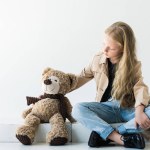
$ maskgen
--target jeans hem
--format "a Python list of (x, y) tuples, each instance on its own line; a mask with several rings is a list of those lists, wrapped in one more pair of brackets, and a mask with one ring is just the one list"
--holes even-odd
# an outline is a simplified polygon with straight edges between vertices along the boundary
[(126, 129), (123, 125), (119, 125), (121, 126), (117, 127), (118, 132), (121, 134), (122, 134), (126, 133)]
[(102, 132), (101, 133), (100, 135), (105, 141), (107, 138), (115, 129), (111, 127), (110, 127), (106, 129)]

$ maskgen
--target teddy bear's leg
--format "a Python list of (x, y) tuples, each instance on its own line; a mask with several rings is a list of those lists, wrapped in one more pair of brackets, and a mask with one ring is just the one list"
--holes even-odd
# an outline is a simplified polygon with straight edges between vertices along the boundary
[(17, 138), (22, 144), (27, 145), (31, 145), (33, 143), (35, 135), (35, 132), (37, 128), (40, 123), (40, 119), (32, 114), (28, 114), (26, 118), (25, 119), (25, 125), (20, 126), (17, 130), (16, 132), (16, 136)]
[(60, 115), (62, 114), (57, 113), (50, 118), (51, 127), (51, 131), (48, 133), (47, 138), (47, 142), (51, 145), (65, 145), (63, 144), (67, 143), (68, 139), (68, 134), (65, 123), (62, 116)]

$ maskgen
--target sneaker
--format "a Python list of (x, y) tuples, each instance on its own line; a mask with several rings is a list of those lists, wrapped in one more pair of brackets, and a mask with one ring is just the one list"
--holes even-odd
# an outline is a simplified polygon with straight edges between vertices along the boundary
[(143, 149), (145, 148), (145, 143), (144, 139), (142, 135), (138, 133), (134, 134), (126, 134), (121, 136), (121, 139), (124, 143), (124, 147), (128, 148), (132, 148)]
[(109, 144), (111, 141), (110, 140), (106, 140), (106, 141), (102, 139), (98, 133), (94, 131), (92, 131), (88, 142), (88, 146), (93, 147), (107, 146), (109, 146)]

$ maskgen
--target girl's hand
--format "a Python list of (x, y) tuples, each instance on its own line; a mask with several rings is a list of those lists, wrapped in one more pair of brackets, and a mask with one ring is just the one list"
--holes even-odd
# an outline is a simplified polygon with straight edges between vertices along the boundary
[(138, 125), (143, 129), (146, 129), (150, 128), (150, 120), (146, 114), (144, 112), (144, 107), (145, 106), (141, 105), (137, 107), (135, 111), (135, 125), (137, 129)]

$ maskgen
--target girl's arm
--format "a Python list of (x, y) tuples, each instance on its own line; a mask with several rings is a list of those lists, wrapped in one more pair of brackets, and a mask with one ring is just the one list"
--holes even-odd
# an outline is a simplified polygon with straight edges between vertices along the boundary
[(135, 126), (138, 127), (138, 124), (141, 128), (146, 129), (150, 128), (150, 120), (148, 116), (146, 115), (144, 111), (145, 107), (145, 106), (141, 104), (142, 105), (137, 106), (135, 109)]
[(142, 104), (146, 106), (148, 106), (150, 99), (150, 98), (147, 85), (143, 82), (143, 79), (141, 69), (141, 64), (139, 61), (135, 67), (135, 84), (133, 88), (135, 99), (136, 103), (135, 101), (135, 107), (136, 107)]

